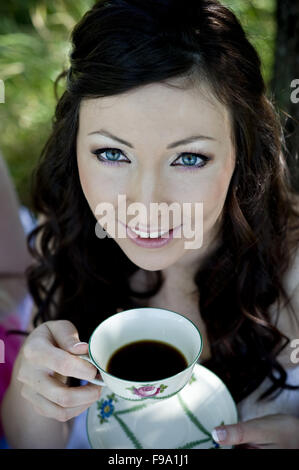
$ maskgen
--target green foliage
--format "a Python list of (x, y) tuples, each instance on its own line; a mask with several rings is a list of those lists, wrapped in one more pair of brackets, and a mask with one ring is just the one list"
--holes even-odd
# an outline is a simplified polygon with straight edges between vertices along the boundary
[(62, 69), (69, 67), (68, 56), (70, 49), (70, 32), (75, 24), (90, 7), (94, 4), (94, 0), (79, 0), (75, 2), (68, 0), (50, 0), (46, 1), (34, 0), (11, 0), (6, 2), (2, 2), (0, 8), (0, 77), (5, 83), (5, 103), (0, 105), (0, 149), (8, 165), (22, 203), (30, 206), (29, 190), (30, 186), (30, 177), (51, 129), (51, 122), (56, 102), (54, 94), (54, 81)]
[[(55, 107), (54, 82), (61, 69), (69, 67), (68, 54), (70, 50), (70, 33), (74, 25), (95, 2), (91, 0), (9, 0), (1, 2), (0, 11), (0, 78), (5, 82), (5, 103), (0, 105), (0, 148), (7, 162), (22, 203), (30, 206), (29, 193), (30, 176), (51, 129), (51, 122)], [(270, 83), (274, 54), (275, 20), (274, 16), (275, 0), (223, 0), (222, 2), (236, 13), (248, 34), (249, 38), (259, 51), (263, 64), (263, 71), (266, 82)]]
[(262, 70), (265, 81), (268, 87), (270, 86), (274, 64), (274, 59), (276, 32), (277, 27), (275, 18), (276, 4), (276, 0), (221, 0), (221, 3), (225, 5), (235, 13), (247, 34), (249, 40), (254, 45), (258, 52), (262, 62)]

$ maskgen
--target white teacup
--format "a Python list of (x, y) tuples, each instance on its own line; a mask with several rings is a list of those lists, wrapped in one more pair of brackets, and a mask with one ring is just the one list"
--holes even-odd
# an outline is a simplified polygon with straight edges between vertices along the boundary
[[(195, 365), (202, 351), (202, 338), (200, 332), (193, 322), (182, 315), (166, 309), (156, 308), (135, 308), (112, 315), (100, 324), (92, 334), (89, 341), (89, 355), (79, 356), (92, 363), (99, 370), (104, 382), (95, 379), (90, 382), (101, 386), (107, 385), (112, 392), (124, 399), (138, 401), (150, 398), (161, 399), (167, 398), (177, 393), (189, 382)], [(173, 376), (167, 376), (161, 380), (142, 382), (126, 380), (112, 375), (107, 372), (107, 365), (114, 352), (123, 346), (133, 342), (143, 340), (154, 340), (170, 344), (180, 351), (187, 361), (188, 365), (185, 369)]]

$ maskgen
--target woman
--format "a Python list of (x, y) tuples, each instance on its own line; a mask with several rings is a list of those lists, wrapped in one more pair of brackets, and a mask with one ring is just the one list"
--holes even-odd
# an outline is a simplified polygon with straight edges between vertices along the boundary
[[(119, 310), (141, 305), (173, 309), (191, 319), (200, 329), (204, 341), (201, 361), (224, 381), (238, 405), (262, 390), (262, 400), (251, 404), (252, 418), (234, 426), (226, 426), (227, 439), (220, 443), (264, 448), (299, 447), (298, 399), (289, 412), (278, 407), (283, 400), (276, 397), (274, 414), (267, 411), (274, 393), (299, 393), (287, 381), (287, 369), (299, 370), (290, 359), (292, 348), (289, 339), (299, 338), (298, 316), (299, 276), (298, 243), (299, 239), (296, 195), (292, 193), (283, 150), (282, 130), (273, 106), (267, 97), (259, 58), (233, 13), (216, 1), (200, 0), (186, 4), (173, 0), (115, 0), (98, 2), (79, 22), (72, 34), (71, 68), (59, 76), (67, 78), (66, 89), (58, 103), (52, 133), (42, 152), (42, 159), (36, 173), (35, 207), (44, 219), (33, 233), (35, 264), (29, 273), (29, 286), (37, 307), (32, 329), (16, 362), (11, 386), (6, 396), (2, 413), (8, 439), (14, 447), (65, 447), (69, 436), (71, 418), (79, 415), (99, 397), (102, 388), (92, 384), (75, 387), (67, 377), (90, 381), (96, 374), (95, 367), (76, 356), (87, 352), (86, 342), (96, 325)], [(156, 248), (140, 246), (129, 229), (124, 239), (114, 234), (107, 222), (105, 237), (95, 228), (98, 204), (109, 204), (116, 210), (108, 222), (130, 223), (118, 213), (118, 195), (125, 195), (127, 204), (141, 203), (146, 212), (137, 228), (149, 234), (157, 229), (148, 218), (150, 203), (203, 204), (203, 217), (199, 221), (192, 213), (188, 221), (203, 228), (203, 242), (199, 248), (186, 249), (184, 235)], [(260, 389), (266, 379), (270, 381), (270, 388)], [(178, 227), (171, 219), (167, 229)], [(158, 229), (165, 230), (164, 219)]]

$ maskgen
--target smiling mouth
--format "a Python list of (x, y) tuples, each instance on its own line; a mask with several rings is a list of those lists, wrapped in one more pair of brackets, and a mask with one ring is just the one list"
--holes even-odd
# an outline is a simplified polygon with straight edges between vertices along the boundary
[(165, 231), (146, 232), (136, 229), (134, 229), (130, 227), (127, 227), (139, 237), (142, 238), (162, 238), (162, 236), (168, 234), (172, 229)]

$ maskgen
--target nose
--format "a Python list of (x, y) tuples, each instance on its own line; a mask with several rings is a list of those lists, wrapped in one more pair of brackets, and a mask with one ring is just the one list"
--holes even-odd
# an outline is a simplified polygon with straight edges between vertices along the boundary
[[(126, 198), (129, 199), (128, 204), (137, 203), (135, 217), (137, 215), (140, 222), (136, 228), (149, 232), (160, 228), (160, 212), (158, 212), (158, 204), (167, 202), (163, 198), (163, 188), (160, 182), (159, 176), (154, 172), (147, 168), (137, 174), (132, 180), (129, 193)], [(156, 211), (154, 209), (155, 204), (157, 204)], [(131, 220), (130, 215), (127, 219)], [(155, 212), (159, 215), (155, 216)]]

